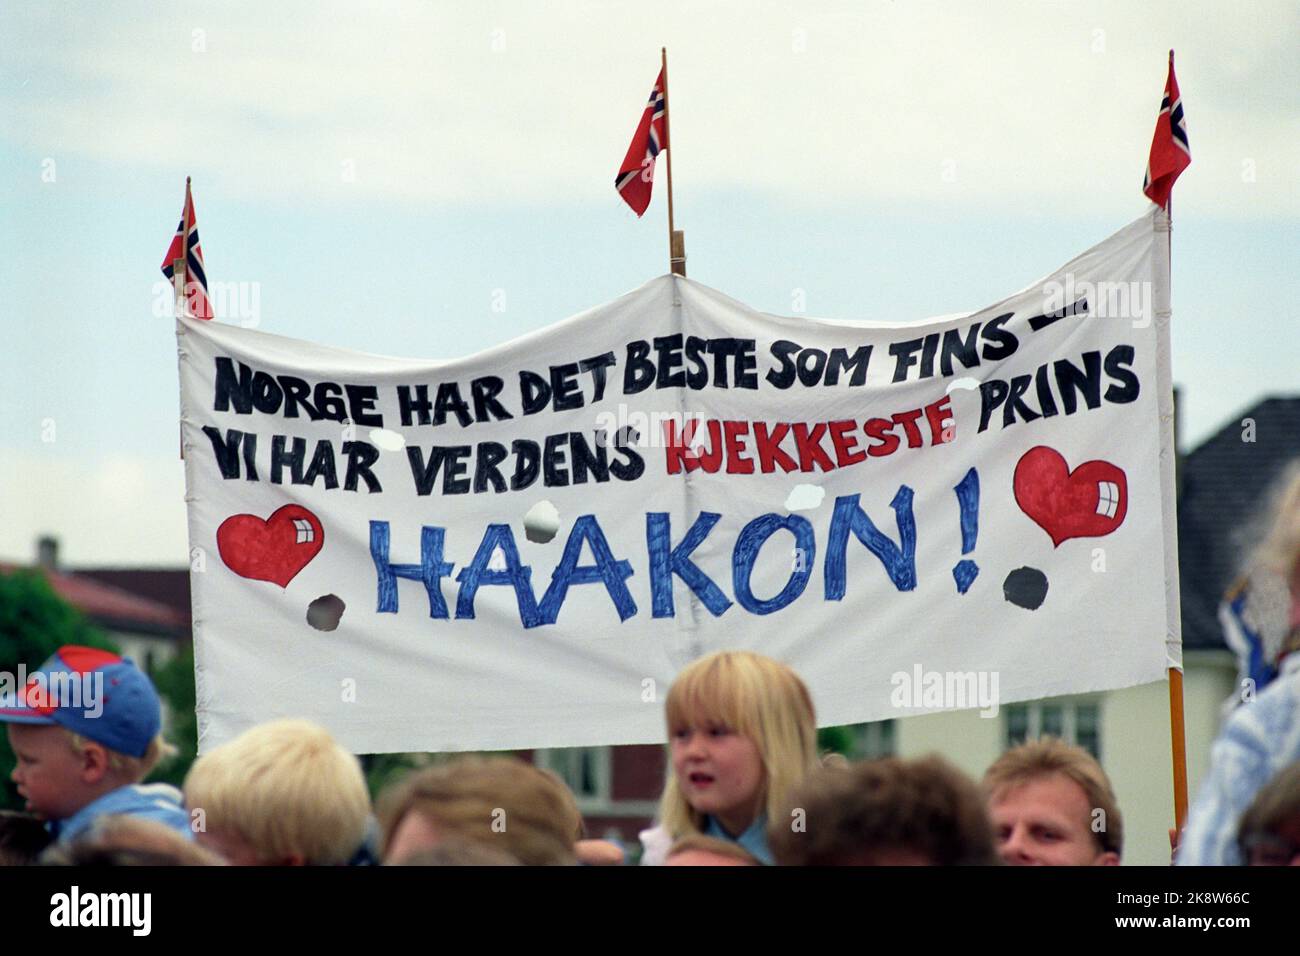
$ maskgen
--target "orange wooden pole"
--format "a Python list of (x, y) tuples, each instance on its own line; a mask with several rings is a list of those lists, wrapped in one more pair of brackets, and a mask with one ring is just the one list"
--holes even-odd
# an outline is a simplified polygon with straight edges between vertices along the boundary
[(1181, 670), (1172, 667), (1168, 669), (1174, 794), (1175, 825), (1180, 836), (1186, 820), (1188, 807), (1188, 787), (1186, 754), (1183, 688), (1183, 674)]
[[(1188, 785), (1185, 730), (1185, 714), (1182, 669), (1170, 667), (1168, 671), (1169, 683), (1170, 718), (1176, 836), (1180, 839), (1186, 821), (1188, 806)], [(1167, 246), (1167, 267), (1172, 285), (1172, 190), (1166, 208), (1168, 233)], [(1170, 70), (1173, 68), (1174, 52), (1171, 48), (1169, 52)]]

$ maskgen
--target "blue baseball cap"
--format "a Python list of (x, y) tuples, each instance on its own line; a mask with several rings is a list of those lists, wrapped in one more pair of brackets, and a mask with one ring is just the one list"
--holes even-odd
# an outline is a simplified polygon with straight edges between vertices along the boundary
[(0, 722), (61, 726), (109, 749), (133, 757), (143, 757), (161, 728), (161, 703), (152, 682), (131, 660), (97, 648), (69, 645), (61, 648), (36, 671), (30, 673), (26, 684), (14, 694), (0, 695)]

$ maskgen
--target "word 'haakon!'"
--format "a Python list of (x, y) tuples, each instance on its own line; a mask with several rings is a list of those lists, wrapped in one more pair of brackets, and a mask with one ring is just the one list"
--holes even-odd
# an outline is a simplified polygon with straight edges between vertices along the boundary
[[(514, 590), (521, 622), (526, 629), (556, 623), (570, 585), (602, 584), (623, 622), (639, 612), (626, 580), (634, 575), (629, 561), (616, 558), (595, 515), (585, 513), (576, 519), (550, 583), (538, 601), (533, 588), (531, 566), (523, 565), (509, 524), (488, 524), (473, 560), (454, 577), (458, 584), (455, 619), (474, 620), (476, 594), (482, 586), (508, 586)], [(748, 522), (737, 536), (732, 553), (732, 587), (736, 603), (754, 615), (767, 615), (786, 607), (804, 592), (812, 575), (818, 545), (812, 524), (803, 516), (768, 513)], [(916, 588), (916, 531), (912, 489), (903, 484), (892, 499), (899, 539), (898, 544), (879, 530), (859, 504), (859, 495), (840, 496), (835, 502), (823, 568), (824, 599), (842, 601), (846, 592), (846, 558), (850, 533), (880, 560), (892, 584), (900, 592)], [(678, 576), (715, 618), (726, 612), (734, 603), (690, 557), (722, 517), (718, 512), (700, 513), (682, 538), (673, 544), (670, 517), (666, 512), (647, 512), (645, 539), (648, 558), (652, 617), (669, 618), (675, 615), (673, 576)], [(370, 521), (370, 550), (377, 573), (379, 613), (396, 613), (399, 606), (397, 588), (398, 578), (421, 582), (427, 592), (430, 618), (447, 619), (451, 616), (441, 591), (441, 580), (453, 575), (454, 565), (444, 560), (445, 528), (424, 525), (420, 539), (420, 564), (395, 564), (390, 559), (390, 527), (387, 521)], [(800, 561), (796, 562), (784, 587), (773, 598), (758, 598), (751, 589), (751, 577), (759, 552), (770, 537), (783, 530), (792, 534)], [(594, 564), (579, 564), (584, 543), (592, 553)], [(498, 551), (504, 559), (504, 568), (491, 566)]]

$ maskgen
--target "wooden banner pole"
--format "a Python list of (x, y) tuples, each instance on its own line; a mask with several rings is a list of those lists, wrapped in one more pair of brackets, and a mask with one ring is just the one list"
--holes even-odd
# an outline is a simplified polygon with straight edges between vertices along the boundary
[[(1179, 840), (1186, 821), (1188, 807), (1188, 791), (1183, 680), (1184, 676), (1181, 668), (1169, 667), (1168, 671), (1169, 683), (1170, 718), (1176, 836)], [(1170, 287), (1172, 283), (1172, 189), (1166, 205), (1167, 231), (1167, 264)], [(1172, 73), (1174, 61), (1174, 52), (1171, 48), (1169, 52), (1169, 68)]]
[(176, 298), (176, 313), (178, 317), (184, 314), (188, 276), (188, 217), (191, 201), (191, 179), (187, 175), (185, 199), (182, 212), (180, 228), (181, 240), (179, 256), (173, 260), (173, 281)]
[(666, 47), (661, 48), (664, 89), (664, 130), (667, 143), (667, 159), (668, 219), (669, 238), (670, 270), (673, 274), (686, 276), (685, 265), (684, 234), (675, 229), (672, 170), (672, 163), (675, 146), (671, 135), (669, 122), (670, 117)]
[[(185, 196), (180, 225), (181, 244), (179, 257), (173, 259), (173, 282), (175, 298), (175, 312), (177, 319), (186, 314), (186, 287), (188, 283), (188, 216), (191, 204), (191, 178), (187, 175)], [(180, 460), (185, 459), (183, 423), (180, 427)]]

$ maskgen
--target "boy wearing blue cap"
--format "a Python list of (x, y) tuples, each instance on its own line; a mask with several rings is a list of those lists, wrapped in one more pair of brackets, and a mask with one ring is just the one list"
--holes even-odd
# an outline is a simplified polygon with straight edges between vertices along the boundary
[(22, 689), (0, 700), (0, 720), (8, 724), (8, 739), (18, 761), (11, 777), (30, 811), (43, 818), (57, 841), (71, 841), (97, 818), (106, 815), (128, 815), (159, 821), (192, 839), (188, 817), (180, 802), (179, 792), (171, 786), (139, 784), (171, 749), (161, 736), (161, 704), (151, 681), (129, 660), (99, 649), (66, 645), (29, 677)]

